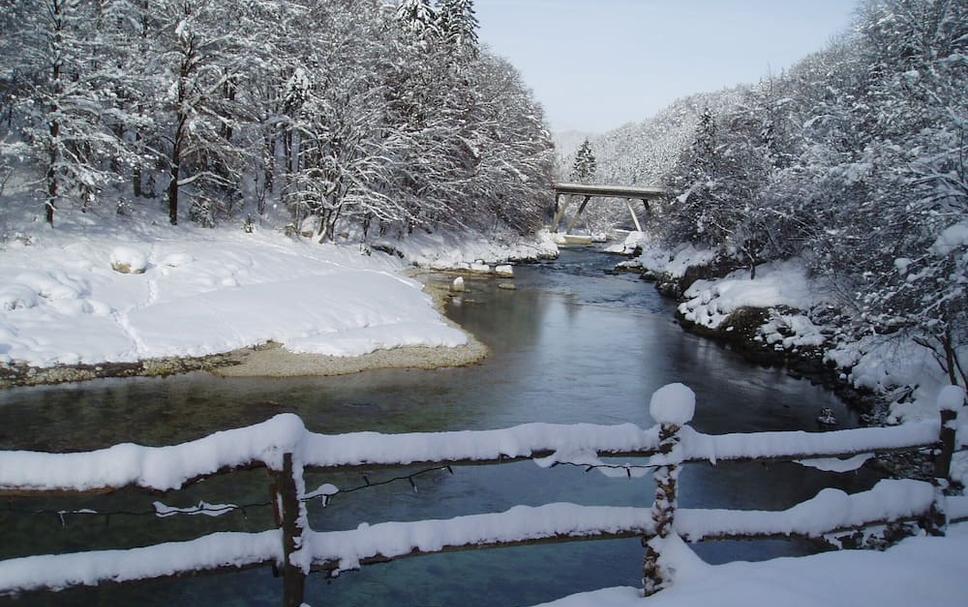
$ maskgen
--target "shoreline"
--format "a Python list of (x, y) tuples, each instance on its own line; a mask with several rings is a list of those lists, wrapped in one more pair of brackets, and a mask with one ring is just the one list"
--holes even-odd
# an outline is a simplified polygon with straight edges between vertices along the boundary
[(144, 377), (164, 377), (203, 370), (219, 377), (322, 377), (352, 374), (369, 370), (392, 369), (428, 370), (468, 366), (479, 362), (488, 356), (489, 349), (472, 334), (446, 317), (444, 310), (447, 300), (447, 288), (428, 279), (437, 272), (410, 268), (404, 275), (422, 282), (425, 292), (431, 296), (435, 308), (446, 324), (464, 333), (469, 341), (458, 347), (407, 346), (378, 350), (357, 356), (338, 356), (288, 352), (281, 344), (271, 341), (227, 352), (197, 357), (175, 357), (123, 362), (36, 367), (28, 365), (0, 365), (0, 389), (62, 384), (109, 378)]

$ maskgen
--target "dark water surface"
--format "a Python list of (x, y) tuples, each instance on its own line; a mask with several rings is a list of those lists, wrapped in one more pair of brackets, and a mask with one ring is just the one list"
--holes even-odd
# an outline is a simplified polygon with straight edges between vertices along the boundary
[[(532, 421), (652, 424), (646, 408), (651, 391), (674, 380), (688, 384), (698, 394), (694, 427), (705, 432), (817, 429), (814, 418), (821, 407), (831, 406), (845, 426), (856, 421), (832, 393), (776, 370), (753, 366), (718, 345), (683, 332), (673, 321), (673, 305), (635, 276), (604, 274), (617, 260), (588, 250), (565, 250), (557, 262), (516, 268), (517, 291), (498, 290), (493, 280), (472, 280), (461, 304), (449, 306), (448, 315), (488, 345), (493, 354), (480, 366), (433, 371), (375, 371), (337, 378), (223, 379), (199, 373), (164, 379), (138, 378), (0, 391), (0, 449), (87, 450), (129, 441), (161, 446), (199, 437), (216, 430), (255, 423), (283, 411), (298, 413), (311, 430), (328, 433), (368, 430), (390, 432), (498, 428)], [(314, 573), (305, 598), (310, 605), (364, 606), (527, 605), (606, 586), (639, 584), (643, 551), (637, 540), (614, 540), (446, 554), (402, 560), (329, 579)], [(498, 466), (466, 467), (420, 476), (416, 493), (404, 482), (338, 496), (327, 508), (310, 504), (311, 524), (317, 530), (356, 528), (359, 523), (449, 517), (559, 501), (593, 505), (649, 505), (653, 493), (651, 479), (613, 479), (567, 467), (545, 470), (524, 462)], [(4, 512), (0, 504), (0, 558), (101, 548), (121, 548), (195, 537), (218, 530), (260, 530), (273, 526), (269, 509), (256, 507), (217, 518), (71, 517), (63, 528), (57, 517)], [(688, 465), (681, 476), (681, 506), (776, 509), (789, 507), (829, 485), (856, 492), (874, 485), (872, 473), (829, 474), (791, 464)], [(282, 582), (265, 569), (26, 595), (15, 602), (27, 605), (278, 605)], [(268, 484), (264, 470), (223, 475), (161, 498), (130, 490), (104, 497), (14, 500), (13, 508), (94, 508), (104, 510), (150, 510), (155, 499), (183, 507), (202, 499), (215, 503), (255, 503), (267, 500)], [(706, 561), (753, 560), (812, 552), (813, 546), (799, 541), (714, 542), (695, 546)], [(327, 481), (345, 487), (360, 484), (360, 473), (307, 476), (308, 487)], [(399, 472), (373, 471), (373, 481)]]

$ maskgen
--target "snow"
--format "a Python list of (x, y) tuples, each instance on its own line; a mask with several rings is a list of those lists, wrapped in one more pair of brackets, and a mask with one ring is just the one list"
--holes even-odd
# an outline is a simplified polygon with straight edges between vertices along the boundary
[[(289, 239), (269, 230), (246, 234), (236, 230), (149, 226), (132, 234), (116, 228), (74, 229), (69, 225), (35, 235), (30, 246), (4, 248), (0, 264), (0, 362), (16, 362), (42, 367), (64, 364), (95, 364), (177, 356), (205, 356), (276, 340), (292, 351), (348, 357), (401, 346), (459, 346), (468, 342), (465, 334), (444, 322), (419, 283), (399, 275), (404, 266), (400, 260), (383, 254), (361, 255), (357, 247), (313, 244)], [(122, 264), (137, 274), (122, 274), (111, 269), (112, 264)]]
[[(358, 568), (364, 559), (405, 555), (416, 552), (432, 552), (452, 547), (525, 541), (560, 536), (581, 537), (608, 534), (651, 535), (654, 531), (651, 508), (599, 506), (583, 506), (567, 503), (553, 503), (536, 507), (516, 506), (504, 512), (461, 516), (448, 519), (402, 522), (364, 523), (354, 530), (311, 533), (308, 538), (315, 562), (334, 562), (342, 570)], [(909, 480), (883, 480), (871, 490), (851, 495), (835, 489), (825, 489), (811, 499), (784, 511), (678, 509), (674, 527), (681, 537), (694, 541), (722, 535), (797, 535), (817, 537), (836, 530), (866, 523), (909, 518), (924, 514), (934, 502), (935, 490), (929, 483)]]
[[(491, 461), (506, 458), (520, 458), (555, 452), (559, 462), (570, 456), (653, 451), (658, 447), (658, 427), (642, 429), (632, 424), (611, 425), (531, 423), (497, 430), (391, 434), (364, 432), (330, 435), (308, 432), (299, 416), (282, 413), (258, 425), (223, 431), (178, 445), (153, 448), (127, 443), (85, 453), (0, 452), (0, 487), (28, 490), (83, 490), (134, 485), (163, 491), (182, 487), (189, 480), (222, 470), (261, 462), (273, 469), (281, 469), (283, 453), (290, 452), (305, 466), (329, 467), (427, 462)], [(896, 426), (823, 432), (771, 432), (705, 435), (685, 425), (680, 432), (681, 441), (674, 454), (650, 456), (649, 465), (664, 465), (674, 461), (726, 460), (750, 458), (819, 457), (929, 444), (938, 441), (938, 419)], [(658, 391), (659, 418), (685, 424), (694, 405), (688, 388), (674, 385)]]
[(783, 511), (733, 510), (706, 509), (702, 510), (681, 509), (676, 512), (675, 528), (683, 538), (695, 541), (721, 535), (750, 535), (754, 534), (797, 535), (819, 537), (829, 532), (874, 522), (898, 520), (920, 516), (927, 512), (935, 498), (935, 488), (929, 483), (919, 481), (886, 479), (879, 481), (871, 490), (849, 495), (841, 490), (829, 488), (822, 490), (814, 497)]
[(507, 266), (509, 261), (532, 261), (558, 258), (558, 248), (551, 233), (541, 230), (533, 236), (524, 237), (509, 231), (497, 231), (488, 235), (466, 232), (459, 235), (445, 231), (430, 233), (417, 231), (403, 239), (377, 242), (374, 246), (383, 246), (399, 252), (406, 261), (418, 266), (438, 270), (475, 271), (482, 273), (500, 273), (494, 266)]
[(845, 459), (835, 458), (825, 458), (805, 459), (793, 460), (798, 464), (823, 471), (840, 473), (853, 471), (859, 468), (875, 455), (872, 453), (862, 453)]
[(822, 328), (814, 324), (807, 316), (797, 313), (781, 313), (771, 308), (769, 321), (757, 329), (758, 334), (766, 344), (776, 347), (778, 345), (785, 350), (792, 349), (796, 350), (803, 347), (818, 347), (824, 345), (828, 339), (822, 332)]
[(950, 385), (940, 389), (937, 401), (939, 410), (960, 411), (963, 407), (965, 403), (965, 389), (957, 385)]
[(663, 274), (673, 279), (683, 277), (689, 268), (705, 265), (713, 261), (716, 255), (714, 250), (688, 243), (680, 246), (670, 251), (654, 245), (648, 246), (644, 248), (639, 258), (643, 269), (659, 274)]
[(427, 461), (493, 460), (503, 457), (529, 457), (534, 453), (563, 450), (618, 451), (650, 450), (658, 443), (655, 429), (643, 430), (632, 424), (601, 426), (589, 424), (563, 425), (532, 423), (499, 430), (395, 434), (367, 432), (327, 435), (308, 432), (299, 417), (292, 414), (280, 414), (260, 424), (218, 432), (197, 440), (167, 447), (148, 447), (128, 443), (86, 453), (46, 453), (22, 451), (0, 451), (0, 487), (17, 487), (23, 489), (46, 489), (81, 490), (132, 485), (159, 490), (178, 489), (188, 480), (226, 469), (262, 462), (273, 469), (281, 469), (283, 452), (291, 452), (303, 465), (326, 467), (349, 466), (365, 464), (405, 464)]
[(112, 268), (120, 272), (138, 274), (144, 273), (148, 266), (148, 258), (144, 252), (133, 247), (124, 246), (114, 247), (110, 255), (110, 260)]
[[(909, 339), (892, 339), (879, 336), (867, 336), (857, 341), (841, 344), (825, 353), (825, 359), (846, 370), (845, 375), (848, 382), (855, 387), (864, 388), (889, 396), (896, 391), (905, 397), (891, 403), (887, 423), (907, 422), (928, 419), (936, 419), (938, 415), (938, 394), (949, 382), (947, 376), (940, 370), (930, 350)], [(968, 347), (962, 346), (961, 357), (968, 355)]]
[(311, 533), (308, 539), (316, 562), (337, 562), (339, 571), (358, 568), (362, 560), (378, 556), (391, 557), (409, 554), (414, 551), (431, 552), (451, 547), (532, 540), (558, 536), (582, 537), (613, 533), (646, 534), (651, 532), (652, 524), (649, 509), (631, 507), (583, 506), (566, 503), (554, 503), (536, 507), (516, 506), (504, 512), (462, 516), (448, 519), (407, 522), (386, 522), (371, 525), (364, 523), (354, 530)]
[(664, 386), (655, 391), (651, 398), (649, 408), (650, 415), (656, 423), (679, 426), (683, 426), (692, 420), (695, 410), (695, 393), (682, 383), (673, 383)]
[(641, 248), (639, 256), (617, 265), (627, 269), (639, 269), (671, 279), (678, 279), (684, 277), (689, 268), (707, 265), (715, 259), (716, 255), (714, 250), (690, 243), (681, 245), (671, 250), (659, 245), (654, 242), (654, 237), (644, 232), (631, 232), (621, 246), (608, 248), (608, 252), (632, 254), (636, 248)]
[(125, 550), (92, 551), (58, 555), (41, 555), (10, 559), (0, 561), (0, 591), (21, 591), (44, 588), (58, 589), (78, 585), (92, 586), (105, 581), (120, 582), (171, 575), (181, 572), (229, 567), (240, 567), (272, 561), (282, 562), (282, 545), (280, 531), (275, 529), (256, 533), (220, 532), (189, 541), (166, 543), (148, 547)]
[[(518, 542), (556, 537), (586, 537), (604, 534), (643, 536), (654, 534), (651, 508), (576, 505), (567, 503), (554, 503), (536, 507), (516, 506), (504, 512), (460, 516), (449, 519), (402, 522), (363, 523), (353, 530), (312, 532), (303, 519), (304, 535), (300, 549), (292, 555), (293, 562), (306, 570), (314, 563), (335, 566), (337, 571), (356, 568), (367, 559), (407, 555), (416, 552), (433, 552), (452, 547)], [(187, 542), (175, 542), (130, 550), (113, 550), (25, 557), (0, 562), (0, 591), (25, 590), (46, 586), (56, 588), (107, 581), (122, 581), (169, 575), (182, 571), (249, 565), (271, 561), (282, 562), (282, 539), (277, 529), (258, 533), (217, 533)], [(827, 488), (812, 499), (784, 511), (678, 510), (674, 528), (681, 536), (695, 540), (727, 534), (797, 534), (817, 537), (841, 528), (876, 521), (900, 519), (923, 514), (936, 498), (932, 484), (911, 480), (882, 480), (870, 491), (851, 495)], [(671, 561), (676, 577), (674, 588), (688, 582), (686, 571), (705, 565), (674, 535), (662, 541), (663, 558)], [(962, 498), (953, 498), (947, 511), (961, 513), (968, 509)], [(339, 489), (325, 484), (312, 494), (332, 495)]]
[(679, 311), (687, 320), (708, 328), (715, 329), (721, 326), (733, 312), (744, 307), (764, 308), (780, 306), (806, 310), (821, 301), (815, 285), (808, 277), (806, 266), (798, 259), (779, 262), (772, 262), (757, 267), (756, 278), (751, 281), (749, 271), (744, 269), (732, 272), (725, 278), (714, 280), (698, 280), (684, 293), (686, 301), (679, 305)]
[[(723, 607), (778, 606), (796, 607), (876, 605), (880, 607), (909, 607), (913, 605), (963, 605), (968, 591), (968, 568), (964, 556), (968, 548), (968, 533), (963, 526), (956, 526), (945, 538), (927, 537), (909, 538), (883, 552), (860, 550), (834, 552), (795, 558), (780, 558), (758, 563), (738, 562), (713, 566), (703, 563), (691, 551), (673, 550), (669, 555), (676, 569), (676, 578), (673, 586), (654, 595), (646, 601), (650, 607), (692, 607), (700, 605)], [(640, 588), (618, 587), (574, 595), (540, 606), (545, 607), (640, 607), (643, 603)]]
[(713, 463), (722, 460), (757, 458), (779, 458), (809, 455), (821, 457), (934, 444), (939, 438), (939, 419), (935, 418), (891, 427), (878, 427), (818, 432), (791, 431), (775, 432), (740, 433), (709, 435), (701, 433), (688, 426), (681, 430), (681, 446), (683, 457), (690, 460), (706, 459)]
[(968, 246), (968, 221), (964, 221), (953, 225), (943, 230), (931, 247), (932, 252), (940, 256), (945, 256), (951, 254), (960, 247)]

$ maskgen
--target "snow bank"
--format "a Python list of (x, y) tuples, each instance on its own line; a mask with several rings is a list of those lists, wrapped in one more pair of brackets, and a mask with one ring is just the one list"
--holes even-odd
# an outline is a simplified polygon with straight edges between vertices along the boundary
[(390, 240), (374, 243), (374, 248), (383, 247), (396, 251), (412, 264), (437, 270), (474, 271), (473, 265), (478, 272), (501, 273), (492, 266), (506, 265), (510, 261), (532, 261), (558, 258), (558, 248), (551, 233), (542, 230), (533, 236), (525, 237), (510, 231), (488, 235), (470, 233), (456, 234), (448, 232), (437, 232), (433, 233), (415, 232), (400, 240)]
[(770, 320), (765, 324), (760, 326), (754, 339), (763, 342), (777, 350), (791, 350), (795, 352), (804, 347), (818, 347), (824, 345), (827, 340), (822, 328), (817, 326), (805, 315), (797, 313), (781, 313), (774, 310), (770, 310)]
[[(891, 403), (887, 423), (895, 423), (938, 418), (938, 394), (949, 382), (947, 376), (941, 372), (930, 350), (909, 339), (874, 336), (867, 336), (857, 341), (841, 344), (825, 353), (825, 359), (844, 369), (844, 379), (854, 386), (869, 389), (889, 396), (897, 390), (902, 397)], [(962, 359), (968, 356), (968, 346), (960, 350)]]
[(671, 279), (681, 279), (691, 267), (697, 267), (707, 265), (715, 259), (716, 255), (714, 250), (691, 244), (684, 244), (670, 250), (653, 242), (651, 236), (641, 232), (632, 232), (620, 248), (607, 249), (611, 252), (631, 254), (637, 249), (641, 249), (638, 256), (625, 262), (619, 263), (618, 267), (626, 269), (638, 269)]
[(119, 245), (119, 234), (112, 231), (73, 233), (68, 230), (42, 232), (28, 247), (7, 247), (0, 258), (0, 360), (45, 367), (61, 364), (93, 364), (181, 356), (205, 356), (276, 340), (294, 352), (349, 356), (404, 346), (459, 346), (468, 343), (465, 334), (445, 323), (417, 282), (399, 276), (403, 262), (387, 255), (362, 256), (357, 248), (294, 241), (271, 232), (244, 233), (228, 230), (206, 230), (192, 227), (148, 228), (148, 233), (127, 235), (127, 241)]
[(799, 259), (758, 265), (756, 279), (750, 280), (748, 270), (738, 270), (719, 280), (698, 280), (684, 293), (686, 301), (679, 306), (679, 311), (687, 320), (711, 329), (717, 329), (737, 309), (745, 307), (766, 308), (780, 306), (806, 310), (821, 301), (815, 285), (808, 279), (806, 267)]
[[(715, 566), (704, 565), (692, 554), (675, 557), (676, 580), (672, 587), (653, 595), (645, 602), (651, 607), (693, 607), (699, 605), (714, 605), (718, 607), (747, 607), (763, 605), (796, 607), (876, 605), (880, 607), (909, 607), (913, 605), (963, 605), (968, 592), (968, 568), (964, 556), (968, 548), (968, 534), (963, 526), (957, 526), (945, 538), (923, 537), (910, 538), (883, 552), (860, 550), (834, 552), (796, 558), (782, 558), (757, 563), (737, 562)], [(620, 587), (579, 594), (545, 604), (541, 607), (641, 607), (643, 601), (640, 588)]]

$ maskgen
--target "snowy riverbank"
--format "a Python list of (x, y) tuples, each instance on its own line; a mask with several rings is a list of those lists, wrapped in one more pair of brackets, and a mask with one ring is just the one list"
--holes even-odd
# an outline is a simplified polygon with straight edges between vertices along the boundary
[(109, 375), (161, 374), (221, 366), (222, 373), (254, 375), (336, 374), (378, 367), (431, 367), (467, 364), (481, 358), (487, 350), (440, 314), (420, 283), (404, 275), (411, 263), (436, 267), (435, 259), (467, 264), (483, 257), (496, 260), (551, 254), (538, 241), (533, 246), (523, 239), (486, 247), (483, 238), (462, 242), (457, 236), (424, 236), (399, 243), (405, 257), (354, 245), (324, 245), (286, 237), (276, 230), (255, 228), (251, 233), (232, 227), (213, 229), (149, 224), (123, 218), (113, 222), (82, 213), (52, 229), (35, 222), (4, 226), (6, 236), (0, 244), (0, 386), (77, 380)]
[[(946, 537), (916, 537), (907, 539), (883, 552), (868, 550), (849, 550), (796, 558), (780, 558), (758, 563), (737, 562), (714, 566), (702, 562), (687, 546), (679, 542), (672, 557), (676, 570), (676, 581), (672, 587), (662, 591), (645, 601), (650, 607), (679, 607), (701, 605), (748, 607), (754, 605), (780, 605), (794, 607), (876, 605), (880, 607), (907, 607), (913, 605), (961, 605), (968, 591), (968, 568), (963, 557), (968, 547), (968, 525), (951, 526)], [(541, 607), (636, 607), (644, 604), (640, 588), (618, 587), (574, 595), (546, 604)]]
[(644, 278), (654, 281), (663, 292), (678, 297), (677, 315), (686, 328), (727, 342), (757, 360), (808, 363), (824, 369), (846, 385), (878, 394), (889, 404), (886, 421), (893, 423), (938, 415), (934, 405), (938, 392), (948, 381), (933, 358), (931, 351), (909, 339), (892, 335), (857, 336), (846, 329), (847, 317), (838, 309), (835, 289), (810, 276), (802, 260), (794, 259), (757, 265), (754, 279), (749, 268), (736, 268), (737, 264), (719, 259), (709, 250), (688, 243), (671, 250), (657, 245), (644, 233), (631, 233), (625, 243), (616, 247), (614, 252), (636, 255), (618, 265), (619, 269), (641, 272)]

